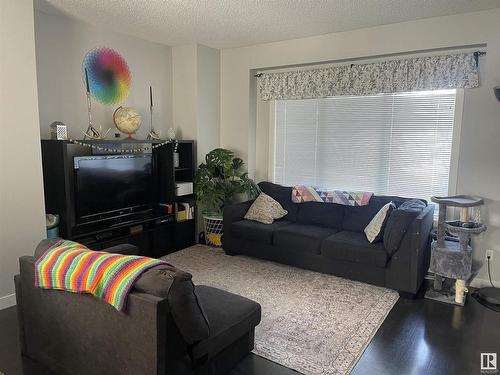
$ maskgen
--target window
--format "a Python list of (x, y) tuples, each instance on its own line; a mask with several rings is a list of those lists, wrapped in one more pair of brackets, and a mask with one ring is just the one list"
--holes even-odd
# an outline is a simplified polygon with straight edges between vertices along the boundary
[(304, 184), (340, 190), (361, 190), (383, 195), (397, 195), (405, 197), (420, 197), (429, 200), (432, 195), (448, 195), (456, 98), (456, 90), (384, 94), (369, 96), (348, 96), (299, 100), (276, 100), (274, 163), (274, 182), (286, 185)]

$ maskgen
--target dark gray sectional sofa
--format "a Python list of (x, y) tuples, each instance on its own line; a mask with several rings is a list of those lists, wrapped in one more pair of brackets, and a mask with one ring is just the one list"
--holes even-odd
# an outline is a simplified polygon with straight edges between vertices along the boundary
[(398, 207), (410, 199), (392, 196), (373, 196), (367, 206), (354, 207), (328, 203), (311, 202), (296, 204), (291, 201), (291, 187), (285, 187), (267, 182), (262, 182), (258, 185), (262, 191), (279, 202), (289, 212), (285, 217), (269, 225), (243, 219), (252, 201), (226, 206), (224, 213), (224, 230), (223, 249), (229, 255), (242, 254), (378, 285), (397, 290), (405, 297), (411, 297), (419, 290), (428, 266), (430, 251), (430, 234), (432, 229), (434, 207), (423, 202), (423, 208), (406, 210), (398, 209), (394, 210), (387, 223), (383, 241), (374, 243), (369, 243), (363, 230), (382, 206), (391, 201)]

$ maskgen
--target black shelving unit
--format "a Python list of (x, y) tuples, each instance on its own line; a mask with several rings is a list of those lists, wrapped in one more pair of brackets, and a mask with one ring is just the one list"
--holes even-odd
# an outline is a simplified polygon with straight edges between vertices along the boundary
[[(176, 250), (190, 246), (196, 243), (196, 208), (194, 194), (178, 196), (176, 190), (175, 197), (175, 203), (187, 203), (194, 208), (193, 218), (191, 219), (181, 221), (177, 220), (177, 211), (176, 214), (175, 227), (176, 237), (175, 244), (174, 245)], [(179, 166), (174, 168), (174, 180), (176, 185), (180, 182), (194, 182), (194, 177), (196, 165), (196, 161), (195, 150), (193, 141), (178, 141), (177, 150), (179, 157)]]
[[(176, 202), (191, 202), (194, 206), (194, 196), (176, 197), (176, 181), (193, 182), (195, 167), (194, 141), (179, 141), (178, 147), (180, 164), (178, 169), (174, 167), (174, 145), (170, 144), (156, 148), (152, 152), (155, 164), (154, 193), (159, 204), (148, 217), (140, 217), (122, 222), (116, 222), (82, 228), (76, 221), (75, 206), (75, 176), (73, 166), (73, 158), (79, 156), (103, 155), (112, 153), (81, 146), (67, 141), (49, 140), (42, 140), (42, 158), (46, 212), (60, 214), (60, 237), (80, 242), (95, 250), (99, 250), (122, 243), (133, 243), (141, 249), (141, 255), (158, 257), (195, 244), (195, 220), (177, 222), (175, 210), (169, 213), (164, 205), (170, 205), (174, 208)], [(139, 148), (152, 145), (152, 141), (130, 140), (108, 140), (88, 141), (84, 143), (93, 143), (110, 149), (125, 148)]]

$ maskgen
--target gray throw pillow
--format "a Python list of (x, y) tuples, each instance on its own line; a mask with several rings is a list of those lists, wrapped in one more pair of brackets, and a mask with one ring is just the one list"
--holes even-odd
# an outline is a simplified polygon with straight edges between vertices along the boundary
[(404, 202), (396, 209), (392, 212), (388, 219), (384, 232), (383, 239), (384, 247), (389, 255), (393, 255), (399, 248), (401, 242), (409, 227), (413, 221), (426, 206), (426, 203), (421, 200), (413, 199)]
[(274, 220), (279, 219), (285, 216), (288, 212), (275, 200), (271, 197), (266, 194), (261, 192), (249, 209), (244, 217), (244, 218), (248, 220), (252, 220), (266, 224), (272, 224)]

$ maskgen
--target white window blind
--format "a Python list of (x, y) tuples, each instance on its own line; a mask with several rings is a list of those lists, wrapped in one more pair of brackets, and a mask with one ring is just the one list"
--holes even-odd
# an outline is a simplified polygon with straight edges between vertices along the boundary
[(382, 195), (397, 195), (405, 197), (417, 197), (429, 200), (432, 195), (447, 195), (449, 179), (456, 96), (456, 90), (384, 94), (369, 96), (345, 96), (320, 99), (290, 100), (276, 100), (276, 115), (274, 169), (274, 182), (286, 185), (304, 184), (340, 190), (356, 190), (369, 191)]

